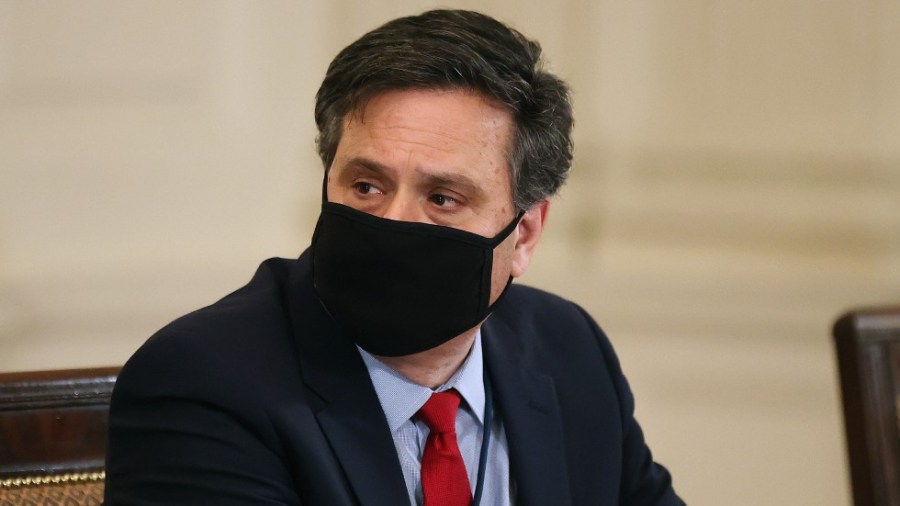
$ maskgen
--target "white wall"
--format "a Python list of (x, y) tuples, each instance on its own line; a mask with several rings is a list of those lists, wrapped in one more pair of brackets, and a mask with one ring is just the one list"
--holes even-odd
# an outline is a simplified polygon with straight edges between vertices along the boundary
[[(655, 453), (672, 469), (677, 487), (690, 504), (846, 505), (849, 497), (829, 325), (848, 306), (900, 301), (900, 5), (889, 0), (852, 3), (811, 0), (592, 2), (489, 1), (441, 3), (493, 13), (541, 41), (552, 68), (572, 83), (577, 107), (576, 159), (573, 177), (553, 206), (549, 229), (525, 282), (556, 291), (586, 306), (612, 336), (638, 398), (638, 410)], [(157, 328), (188, 310), (211, 302), (248, 280), (258, 262), (269, 256), (297, 256), (307, 244), (317, 215), (321, 170), (314, 153), (313, 96), (329, 60), (346, 44), (386, 19), (423, 10), (432, 2), (392, 1), (218, 2), (0, 1), (0, 371), (120, 364)]]

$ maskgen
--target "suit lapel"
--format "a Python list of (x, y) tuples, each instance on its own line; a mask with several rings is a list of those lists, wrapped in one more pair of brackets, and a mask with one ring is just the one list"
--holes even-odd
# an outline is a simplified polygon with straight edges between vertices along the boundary
[(314, 407), (318, 421), (361, 504), (404, 504), (409, 501), (405, 483), (388, 425), (364, 364), (352, 341), (345, 337), (321, 305), (312, 287), (309, 253), (303, 255), (293, 269), (287, 296), (290, 306), (292, 323), (304, 381), (322, 400), (321, 404)]
[(483, 344), (488, 368), (496, 399), (506, 432), (509, 448), (511, 471), (517, 487), (517, 505), (566, 505), (571, 503), (568, 475), (564, 448), (563, 429), (555, 387), (550, 377), (537, 371), (539, 364), (521, 345), (528, 336), (516, 335), (502, 319), (492, 316), (482, 327)]

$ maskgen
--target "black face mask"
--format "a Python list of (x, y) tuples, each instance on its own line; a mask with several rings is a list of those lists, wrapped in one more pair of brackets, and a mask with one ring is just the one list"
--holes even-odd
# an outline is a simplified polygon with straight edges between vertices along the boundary
[[(431, 349), (476, 326), (489, 315), (493, 307), (490, 302), (493, 249), (510, 235), (522, 217), (522, 212), (495, 237), (489, 238), (453, 228), (431, 224), (390, 220), (362, 212), (340, 204), (325, 202), (312, 240), (313, 283), (316, 291), (329, 313), (360, 347), (373, 354), (384, 356), (402, 356)], [(503, 293), (512, 281), (510, 276)]]

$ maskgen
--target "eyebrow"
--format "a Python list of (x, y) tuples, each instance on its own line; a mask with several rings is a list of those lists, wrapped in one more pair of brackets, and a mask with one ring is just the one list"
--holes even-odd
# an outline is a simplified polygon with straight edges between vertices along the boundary
[[(480, 197), (484, 195), (485, 191), (473, 180), (469, 177), (463, 174), (446, 171), (433, 171), (435, 172), (422, 171), (420, 173), (429, 185), (442, 185), (462, 187), (471, 192), (473, 196)], [(392, 174), (397, 171), (389, 166), (365, 157), (354, 157), (347, 161), (346, 167), (350, 169), (360, 169), (370, 171), (379, 174)], [(351, 171), (345, 171), (346, 174)]]
[[(388, 166), (373, 160), (363, 157), (355, 157), (347, 161), (345, 165), (347, 169), (354, 170), (362, 169), (380, 174), (393, 173), (394, 171)], [(348, 172), (346, 169), (344, 172)]]
[(481, 193), (483, 192), (482, 188), (469, 177), (458, 173), (442, 172), (437, 172), (435, 173), (424, 173), (425, 178), (431, 185), (459, 186), (468, 189), (469, 191)]

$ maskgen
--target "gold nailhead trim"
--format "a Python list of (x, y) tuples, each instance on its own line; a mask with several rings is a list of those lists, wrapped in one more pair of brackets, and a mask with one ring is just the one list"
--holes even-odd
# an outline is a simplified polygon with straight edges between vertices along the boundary
[(13, 488), (27, 486), (36, 486), (54, 484), (73, 484), (87, 482), (92, 482), (105, 480), (105, 471), (98, 471), (94, 472), (72, 473), (35, 476), (27, 476), (5, 479), (0, 480), (0, 488)]

